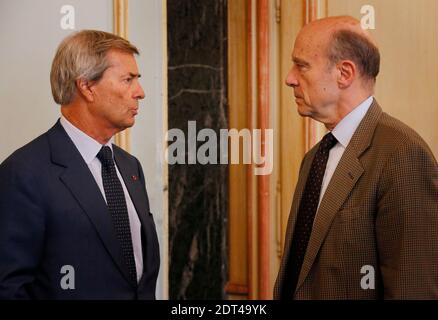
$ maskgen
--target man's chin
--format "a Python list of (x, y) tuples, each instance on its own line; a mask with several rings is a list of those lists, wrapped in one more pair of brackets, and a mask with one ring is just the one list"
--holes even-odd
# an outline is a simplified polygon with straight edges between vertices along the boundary
[(135, 123), (135, 116), (130, 117), (129, 119), (127, 119), (125, 123), (126, 127), (127, 128), (132, 127)]
[(125, 121), (124, 122), (119, 124), (118, 126), (119, 132), (120, 132), (131, 127), (135, 124), (135, 118), (133, 117), (132, 119)]
[(296, 104), (298, 105), (297, 111), (300, 116), (305, 117), (310, 117), (311, 115), (311, 113), (308, 107), (304, 105), (300, 104)]

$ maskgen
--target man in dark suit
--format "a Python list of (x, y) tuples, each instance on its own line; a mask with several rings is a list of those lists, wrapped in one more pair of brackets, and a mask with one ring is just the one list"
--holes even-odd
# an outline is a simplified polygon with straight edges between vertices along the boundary
[(288, 223), (283, 257), (274, 290), (274, 299), (438, 299), (438, 165), (430, 149), (419, 135), (406, 125), (383, 112), (373, 96), (375, 80), (379, 70), (380, 56), (376, 45), (357, 20), (350, 17), (332, 17), (311, 22), (302, 29), (296, 40), (292, 56), (294, 64), (286, 79), (287, 85), (293, 87), (299, 114), (322, 122), (330, 132), (306, 154), (302, 162)]
[(138, 100), (144, 98), (144, 93), (138, 81), (139, 75), (134, 55), (139, 53), (137, 48), (122, 38), (105, 32), (85, 30), (67, 37), (60, 45), (53, 61), (50, 79), (54, 100), (61, 105), (61, 118), (50, 130), (15, 152), (0, 165), (0, 299), (155, 299), (156, 282), (159, 266), (159, 251), (156, 231), (148, 200), (142, 169), (137, 159), (110, 142), (111, 138), (117, 133), (133, 125), (138, 111)]

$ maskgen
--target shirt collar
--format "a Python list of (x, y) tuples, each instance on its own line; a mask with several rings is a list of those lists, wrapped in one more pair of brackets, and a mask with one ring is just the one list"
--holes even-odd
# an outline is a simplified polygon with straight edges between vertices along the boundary
[[(69, 122), (64, 116), (61, 116), (60, 121), (61, 124), (76, 147), (88, 166), (95, 158), (102, 147), (100, 143), (92, 138)], [(111, 140), (105, 145), (112, 149), (112, 145)]]
[(354, 133), (367, 112), (373, 101), (373, 96), (370, 96), (364, 101), (356, 107), (341, 120), (332, 131), (332, 133), (340, 144), (345, 148), (346, 148), (350, 141)]

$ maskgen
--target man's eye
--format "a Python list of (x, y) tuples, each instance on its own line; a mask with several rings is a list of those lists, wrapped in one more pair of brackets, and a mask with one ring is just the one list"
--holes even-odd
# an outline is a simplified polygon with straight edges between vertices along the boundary
[(296, 64), (297, 69), (300, 71), (305, 71), (308, 67), (307, 65), (303, 64)]
[(132, 78), (126, 78), (128, 79), (124, 79), (124, 80), (126, 83), (130, 83), (132, 80)]

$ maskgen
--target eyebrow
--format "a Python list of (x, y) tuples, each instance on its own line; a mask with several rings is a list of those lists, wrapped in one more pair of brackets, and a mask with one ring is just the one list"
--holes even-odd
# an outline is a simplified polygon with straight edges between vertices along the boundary
[[(131, 77), (136, 78), (140, 78), (141, 76), (141, 74), (138, 74), (130, 72), (127, 74)], [(122, 76), (123, 77), (127, 76), (126, 75), (126, 74)]]
[(310, 64), (306, 61), (300, 58), (296, 57), (292, 57), (292, 61), (296, 64), (301, 64), (306, 66), (310, 66)]

